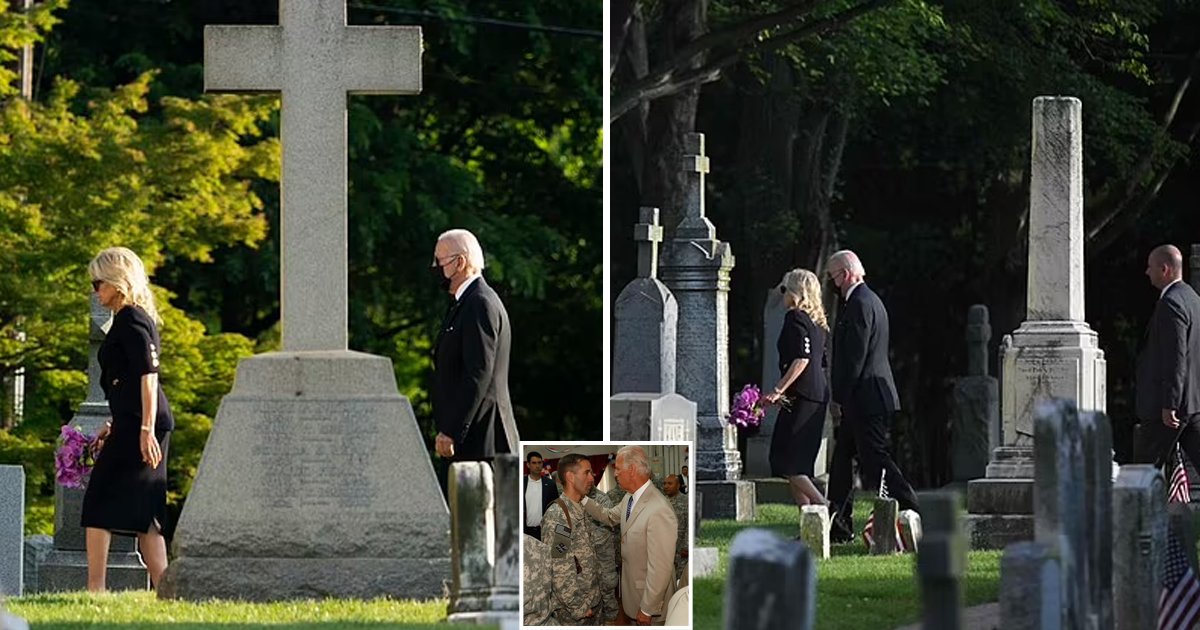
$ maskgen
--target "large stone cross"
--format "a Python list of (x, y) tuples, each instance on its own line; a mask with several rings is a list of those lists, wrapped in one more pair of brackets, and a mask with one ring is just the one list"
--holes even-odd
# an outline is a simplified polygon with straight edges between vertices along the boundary
[(421, 32), (419, 27), (392, 26), (347, 26), (345, 0), (280, 0), (279, 26), (207, 26), (205, 32), (205, 91), (240, 92), (278, 92), (282, 94), (281, 269), (282, 346), (284, 351), (346, 350), (348, 333), (347, 236), (347, 94), (415, 94), (421, 92)]
[(634, 234), (634, 239), (637, 243), (638, 277), (653, 279), (657, 277), (658, 261), (658, 248), (663, 239), (663, 229), (659, 222), (659, 209), (652, 207), (641, 207), (640, 212), (640, 223), (635, 225)]
[(715, 228), (706, 216), (705, 201), (705, 179), (710, 170), (710, 159), (705, 153), (705, 136), (700, 133), (690, 133), (685, 135), (683, 145), (682, 170), (685, 174), (685, 185), (682, 210), (685, 215), (676, 231), (675, 239), (688, 239), (711, 240), (715, 239)]

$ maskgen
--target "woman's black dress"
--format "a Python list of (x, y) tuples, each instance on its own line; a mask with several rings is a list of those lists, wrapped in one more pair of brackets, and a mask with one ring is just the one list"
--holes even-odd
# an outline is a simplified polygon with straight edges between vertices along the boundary
[(770, 447), (769, 459), (773, 475), (787, 477), (799, 475), (812, 476), (823, 433), (829, 393), (824, 371), (826, 331), (815, 323), (808, 314), (800, 310), (788, 310), (777, 343), (781, 376), (786, 373), (794, 360), (801, 358), (809, 358), (809, 363), (799, 377), (790, 385), (785, 394), (790, 401), (790, 407), (780, 409)]
[(151, 469), (142, 459), (140, 445), (140, 429), (142, 421), (141, 376), (158, 372), (160, 341), (155, 323), (145, 311), (135, 306), (126, 306), (115, 314), (109, 331), (99, 350), (98, 357), (101, 368), (101, 383), (109, 403), (112, 420), (111, 432), (97, 458), (83, 499), (81, 526), (110, 530), (118, 534), (147, 533), (154, 523), (160, 531), (166, 518), (166, 465), (170, 433), (174, 427), (173, 418), (160, 383), (158, 394), (155, 434), (161, 447), (162, 459), (158, 467)]

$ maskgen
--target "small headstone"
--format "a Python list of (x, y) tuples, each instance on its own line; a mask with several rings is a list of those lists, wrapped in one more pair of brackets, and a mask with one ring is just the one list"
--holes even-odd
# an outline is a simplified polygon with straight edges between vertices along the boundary
[(27, 594), (39, 592), (39, 569), (54, 548), (53, 537), (41, 534), (26, 536), (24, 544), (24, 587)]
[(1089, 615), (1091, 579), (1087, 569), (1089, 549), (1085, 537), (1088, 512), (1085, 508), (1085, 461), (1082, 431), (1074, 402), (1056, 399), (1038, 405), (1034, 417), (1034, 441), (1035, 473), (1034, 478), (1035, 540), (1050, 547), (1060, 563), (1061, 574), (1063, 625), (1070, 628), (1084, 628)]
[(451, 512), (451, 562), (452, 578), (448, 614), (450, 623), (472, 623), (488, 610), (488, 599), (492, 591), (496, 560), (494, 540), (495, 517), (493, 473), (487, 462), (472, 462), (452, 463), (448, 483), (448, 495)]
[[(519, 487), (523, 466), (518, 456), (511, 454), (497, 454), (492, 462), (494, 483), (495, 533), (496, 555), (494, 581), (488, 603), (490, 611), (512, 611), (511, 619), (515, 620), (519, 605), (519, 547), (523, 530), (519, 525), (519, 495), (511, 490)], [(511, 616), (504, 616), (502, 623), (507, 623)]]
[(624, 442), (669, 441), (694, 441), (696, 434), (696, 404), (680, 395), (671, 393), (621, 393), (610, 398), (610, 440)]
[(742, 531), (735, 537), (730, 547), (730, 563), (726, 588), (725, 627), (743, 630), (811, 630), (815, 624), (816, 594), (816, 569), (814, 559), (808, 548), (800, 542), (784, 540), (767, 530), (753, 528)]
[(23, 467), (19, 465), (0, 465), (0, 596), (21, 596), (24, 591), (23, 561), (24, 547), (24, 500), (25, 478)]
[(924, 630), (960, 630), (963, 626), (963, 580), (965, 575), (967, 546), (965, 536), (959, 524), (960, 498), (956, 492), (926, 492), (919, 496), (924, 532), (917, 557), (916, 568), (921, 587), (923, 606)]
[(888, 555), (897, 553), (901, 551), (897, 545), (896, 530), (899, 509), (897, 500), (878, 498), (874, 502), (873, 519), (873, 538), (870, 550), (870, 555)]
[(1113, 555), (1112, 551), (1113, 539), (1112, 482), (1113, 474), (1111, 426), (1107, 415), (1101, 412), (1090, 413), (1082, 412), (1079, 416), (1085, 456), (1084, 501), (1085, 570), (1089, 576), (1088, 606), (1089, 614), (1094, 620), (1094, 627), (1111, 629), (1113, 592), (1112, 571)]
[(27, 622), (21, 618), (5, 612), (0, 607), (0, 630), (29, 630), (29, 626)]
[(800, 526), (800, 533), (801, 539), (814, 555), (821, 559), (828, 559), (830, 555), (830, 516), (826, 505), (806, 505), (801, 507)]
[(1161, 471), (1150, 465), (1123, 465), (1113, 486), (1113, 513), (1120, 516), (1114, 519), (1115, 530), (1113, 538), (1114, 630), (1143, 629), (1156, 618), (1167, 542), (1167, 519), (1164, 505), (1166, 490)]
[(1062, 625), (1061, 594), (1061, 576), (1057, 557), (1046, 544), (1026, 541), (1012, 544), (1005, 549), (1001, 562), (1000, 594), (999, 598), (1001, 617), (999, 628), (1029, 630), (1057, 630), (1067, 627)]
[(674, 295), (657, 277), (658, 269), (659, 244), (662, 240), (663, 229), (658, 220), (659, 212), (657, 208), (643, 207), (640, 212), (640, 223), (635, 226), (634, 235), (638, 245), (638, 276), (622, 290), (613, 306), (614, 332), (612, 391), (616, 393), (642, 392), (655, 393), (674, 393), (676, 389), (676, 349), (679, 309)]

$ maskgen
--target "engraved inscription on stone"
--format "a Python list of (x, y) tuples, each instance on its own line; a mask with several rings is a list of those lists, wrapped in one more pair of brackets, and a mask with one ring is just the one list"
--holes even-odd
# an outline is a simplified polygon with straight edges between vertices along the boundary
[(657, 425), (652, 431), (654, 435), (651, 440), (660, 441), (688, 441), (686, 421), (681, 418), (664, 418), (655, 420)]
[(367, 407), (376, 403), (362, 402), (348, 405), (344, 402), (296, 401), (290, 404), (277, 402), (260, 404), (259, 412), (268, 418), (267, 427), (278, 427), (279, 431), (263, 431), (250, 449), (251, 456), (261, 461), (259, 479), (246, 479), (250, 483), (258, 482), (249, 494), (268, 507), (312, 511), (350, 512), (367, 515), (379, 494), (367, 470), (374, 450), (382, 447), (377, 424), (361, 420), (373, 416)]

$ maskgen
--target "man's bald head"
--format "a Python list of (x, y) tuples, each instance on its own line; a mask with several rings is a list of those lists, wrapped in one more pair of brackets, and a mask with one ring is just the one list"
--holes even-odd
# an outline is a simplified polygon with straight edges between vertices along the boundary
[(1155, 288), (1161, 290), (1175, 281), (1182, 279), (1183, 258), (1180, 250), (1172, 244), (1163, 244), (1153, 249), (1148, 256), (1146, 274)]

